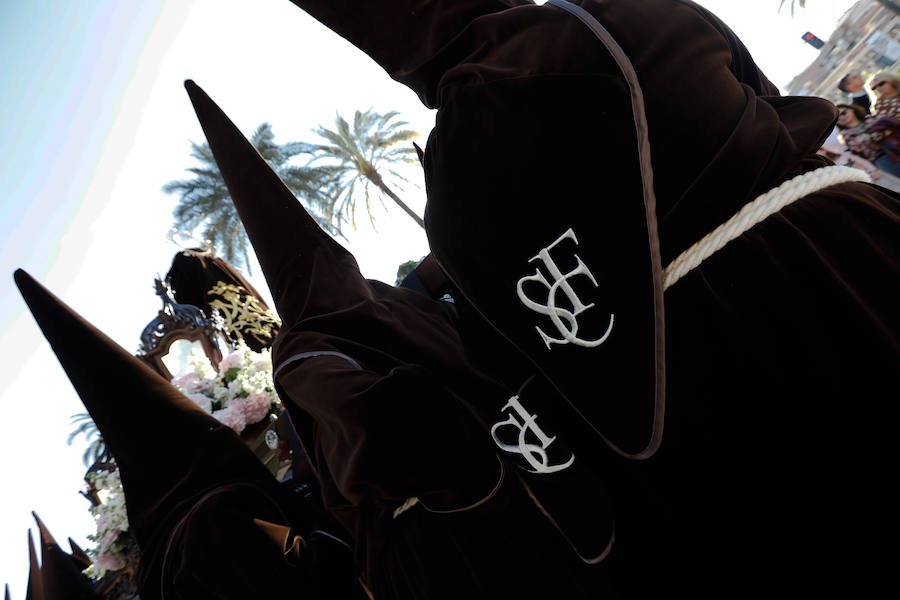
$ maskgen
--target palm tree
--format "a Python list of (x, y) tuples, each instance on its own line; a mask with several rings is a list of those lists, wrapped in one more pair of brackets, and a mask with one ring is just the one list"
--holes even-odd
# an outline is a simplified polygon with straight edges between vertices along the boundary
[[(795, 4), (799, 4), (800, 8), (805, 8), (805, 0), (791, 0), (791, 16), (794, 17)], [(778, 11), (779, 13), (785, 3), (785, 0), (780, 0)]]
[(105, 455), (107, 450), (105, 442), (101, 436), (97, 427), (91, 417), (88, 413), (79, 413), (71, 416), (71, 421), (73, 425), (77, 424), (76, 430), (71, 431), (67, 439), (67, 445), (71, 445), (76, 437), (83, 434), (89, 443), (83, 454), (82, 459), (85, 466), (90, 466), (98, 461), (101, 457)]
[[(192, 231), (198, 227), (204, 226), (202, 237), (211, 241), (223, 259), (237, 265), (239, 258), (249, 271), (248, 239), (208, 144), (198, 144), (191, 142), (191, 157), (198, 161), (199, 165), (186, 170), (193, 174), (193, 179), (171, 181), (162, 187), (163, 193), (180, 195), (179, 203), (174, 211), (175, 229)], [(332, 224), (331, 219), (322, 215), (323, 208), (329, 206), (327, 201), (330, 173), (321, 168), (289, 164), (290, 160), (302, 152), (305, 145), (298, 142), (275, 144), (272, 128), (268, 123), (262, 123), (250, 138), (252, 144), (293, 192), (305, 202), (306, 206), (324, 229), (333, 235), (341, 235), (339, 222)]]
[(395, 286), (399, 286), (409, 273), (413, 271), (420, 261), (415, 260), (411, 260), (400, 264), (398, 267), (395, 284)]
[[(364, 112), (355, 111), (352, 129), (346, 120), (338, 114), (335, 121), (335, 130), (320, 127), (314, 131), (328, 142), (323, 144), (305, 144), (303, 151), (311, 156), (308, 166), (317, 163), (329, 174), (328, 179), (335, 184), (330, 190), (330, 196), (323, 210), (325, 217), (336, 226), (347, 219), (355, 228), (355, 215), (359, 193), (362, 192), (370, 221), (374, 223), (372, 208), (373, 195), (383, 202), (383, 196), (387, 196), (405, 211), (419, 226), (424, 228), (424, 222), (385, 182), (386, 175), (396, 182), (407, 180), (392, 167), (399, 163), (416, 163), (416, 153), (410, 144), (400, 144), (418, 136), (416, 132), (404, 128), (408, 123), (396, 119), (399, 113), (395, 111), (379, 114), (370, 109)], [(372, 194), (371, 185), (375, 185), (376, 193)]]

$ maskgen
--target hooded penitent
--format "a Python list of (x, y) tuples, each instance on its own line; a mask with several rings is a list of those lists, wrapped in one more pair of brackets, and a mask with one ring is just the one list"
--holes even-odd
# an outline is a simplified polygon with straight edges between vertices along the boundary
[[(659, 445), (664, 407), (664, 350), (661, 272), (651, 158), (641, 89), (630, 64), (614, 41), (597, 39), (576, 19), (562, 11), (525, 2), (470, 2), (432, 2), (422, 7), (406, 2), (395, 11), (361, 9), (366, 15), (349, 19), (338, 5), (315, 2), (296, 2), (365, 50), (399, 80), (413, 87), (428, 105), (441, 111), (424, 156), (429, 199), (426, 220), (432, 251), (466, 299), (547, 376), (579, 415), (615, 450), (629, 455), (650, 456)], [(598, 170), (615, 175), (607, 184), (585, 189), (583, 175)], [(566, 44), (534, 42), (541, 28), (561, 28), (554, 39), (573, 40)], [(595, 77), (556, 77), (581, 64), (587, 72), (600, 71)], [(367, 18), (390, 21), (384, 33), (373, 36)], [(395, 45), (398, 39), (414, 40), (408, 52)], [(531, 412), (548, 412), (546, 406), (525, 406)], [(603, 110), (592, 110), (602, 98)], [(543, 149), (524, 152), (540, 143)]]
[(29, 568), (29, 574), (26, 592), (26, 600), (44, 600), (43, 585), (40, 568), (35, 550), (31, 532), (29, 529), (28, 536)]
[[(808, 194), (738, 237), (668, 289), (662, 302), (658, 271), (753, 199), (793, 177), (830, 164), (815, 153), (835, 122), (835, 108), (822, 98), (781, 98), (733, 33), (709, 12), (687, 0), (588, 0), (578, 3), (596, 22), (569, 4), (489, 0), (371, 3), (330, 0), (292, 1), (361, 49), (439, 112), (424, 155), (428, 203), (425, 222), (432, 251), (458, 290), (463, 341), (481, 369), (491, 371), (518, 356), (548, 377), (569, 403), (521, 404), (531, 415), (573, 409), (596, 434), (590, 454), (610, 486), (616, 507), (616, 543), (608, 560), (620, 595), (714, 597), (738, 594), (831, 595), (841, 585), (878, 587), (879, 545), (891, 544), (891, 532), (870, 544), (862, 532), (881, 532), (898, 498), (881, 477), (864, 477), (863, 472), (889, 472), (896, 460), (891, 400), (900, 366), (900, 262), (898, 197), (865, 183), (842, 183)], [(565, 417), (557, 439), (584, 438)], [(501, 337), (483, 335), (485, 324)]]
[[(283, 327), (272, 353), (277, 384), (285, 369), (315, 356), (324, 356), (356, 368), (361, 366), (385, 374), (397, 368), (396, 380), (408, 378), (434, 388), (418, 367), (405, 372), (407, 365), (423, 365), (455, 372), (462, 378), (468, 373), (451, 321), (450, 308), (410, 291), (363, 279), (353, 256), (325, 233), (230, 121), (202, 90), (189, 81), (186, 86), (215, 158), (269, 283)], [(466, 409), (447, 399), (444, 408), (437, 399), (430, 406), (381, 406), (384, 421), (408, 408), (409, 412), (396, 427), (405, 427), (408, 422), (434, 420), (455, 423), (469, 419)], [(429, 445), (450, 448), (459, 444), (464, 452), (493, 458), (492, 447), (469, 440), (464, 428), (433, 440)], [(429, 485), (447, 486), (423, 479), (421, 490), (395, 490), (396, 499), (427, 493)], [(308, 415), (291, 414), (296, 428), (304, 430), (311, 426)], [(419, 460), (414, 456), (398, 457), (397, 475), (405, 470), (399, 464)], [(305, 403), (331, 402), (308, 395), (294, 400)], [(354, 444), (365, 445), (366, 434), (348, 436)], [(350, 455), (345, 464), (339, 466), (341, 471), (356, 468)], [(445, 478), (450, 466), (432, 462)], [(453, 466), (459, 477), (465, 480), (468, 469)], [(436, 399), (446, 395), (438, 386), (430, 392)], [(346, 497), (356, 497), (350, 489), (344, 489)], [(464, 385), (473, 377), (467, 376), (459, 384)], [(423, 431), (423, 436), (444, 434)], [(496, 475), (493, 463), (487, 470)]]
[[(514, 393), (480, 374), (466, 359), (455, 326), (453, 307), (408, 290), (363, 279), (353, 257), (324, 233), (220, 109), (191, 81), (187, 88), (211, 148), (270, 285), (283, 325), (273, 350), (276, 383), (320, 479), (326, 504), (355, 535), (358, 551), (376, 595), (441, 598), (520, 592), (530, 597), (555, 584), (580, 561), (565, 541), (594, 558), (603, 554), (612, 539), (610, 514), (600, 483), (585, 473), (579, 492), (583, 518), (575, 530), (543, 514), (542, 489), (530, 495), (516, 482), (504, 487), (502, 467), (491, 438), (491, 424), (481, 421), (479, 414), (495, 414)], [(570, 598), (589, 594), (574, 576), (564, 578)], [(520, 536), (551, 541), (536, 554)], [(562, 441), (552, 450), (570, 458)], [(503, 576), (509, 568), (517, 574), (512, 580)], [(522, 530), (520, 520), (532, 524)]]
[(45, 600), (99, 600), (103, 597), (96, 592), (90, 581), (81, 571), (72, 557), (61, 549), (44, 524), (36, 514), (32, 513), (40, 531), (41, 549), (41, 573), (42, 587)]
[(214, 309), (218, 311), (226, 331), (235, 340), (242, 339), (252, 350), (259, 352), (273, 343), (280, 324), (257, 291), (237, 270), (225, 261), (200, 248), (176, 252), (165, 279), (173, 291), (176, 302), (200, 307), (208, 317)]
[[(14, 276), (21, 293), (101, 433), (120, 470), (131, 528), (142, 553), (139, 577), (142, 597), (186, 598), (205, 597), (237, 598), (262, 597), (268, 594), (301, 593), (314, 597), (354, 597), (362, 592), (356, 583), (349, 552), (334, 536), (311, 534), (316, 519), (300, 498), (286, 492), (233, 432), (205, 413), (152, 370), (93, 327), (20, 269)], [(283, 532), (280, 545), (273, 542), (272, 526)]]

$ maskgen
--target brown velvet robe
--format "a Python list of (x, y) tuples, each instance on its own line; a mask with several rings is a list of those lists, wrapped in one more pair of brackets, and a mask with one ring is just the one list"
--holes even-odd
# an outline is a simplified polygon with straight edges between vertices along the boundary
[[(599, 410), (588, 421), (606, 440), (570, 420), (566, 435), (592, 450), (581, 454), (607, 482), (615, 508), (615, 545), (595, 572), (606, 569), (622, 597), (827, 596), (889, 585), (881, 549), (893, 540), (892, 515), (898, 500), (885, 476), (896, 462), (893, 400), (900, 366), (900, 208), (897, 195), (871, 184), (845, 183), (808, 195), (739, 237), (666, 292), (663, 305), (665, 413), (660, 447), (640, 461), (619, 455), (604, 440), (637, 448), (641, 397), (654, 359), (635, 356), (620, 364), (610, 354), (559, 368), (516, 341), (526, 333), (507, 323), (507, 312), (523, 311), (515, 294), (516, 280), (529, 273), (529, 259), (571, 225), (583, 246), (609, 236), (627, 250), (615, 254), (586, 249), (578, 253), (592, 269), (612, 273), (621, 261), (652, 284), (657, 266), (630, 245), (640, 228), (626, 208), (642, 201), (633, 184), (647, 169), (638, 160), (622, 74), (598, 40), (581, 22), (558, 8), (521, 2), (457, 1), (370, 3), (292, 1), (359, 47), (439, 112), (424, 158), (429, 200), (425, 221), (433, 252), (460, 291), (462, 341), (478, 367), (516, 386), (530, 369), (544, 371), (575, 407)], [(648, 243), (657, 236), (662, 267), (758, 195), (796, 175), (831, 163), (814, 154), (833, 126), (836, 111), (825, 99), (780, 97), (730, 30), (704, 9), (682, 0), (580, 2), (610, 31), (634, 66), (645, 103), (655, 202)], [(628, 310), (628, 295), (611, 298), (610, 312)], [(634, 369), (632, 387), (615, 378), (620, 369)]]

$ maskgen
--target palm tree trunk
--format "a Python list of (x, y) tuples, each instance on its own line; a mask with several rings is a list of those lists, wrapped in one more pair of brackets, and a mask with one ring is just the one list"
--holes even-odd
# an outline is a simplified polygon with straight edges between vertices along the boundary
[(242, 249), (244, 259), (247, 271), (248, 278), (253, 275), (249, 259), (249, 257), (246, 245), (246, 238), (244, 245)]
[(391, 190), (383, 182), (379, 175), (377, 178), (369, 177), (379, 188), (383, 192), (387, 195), (415, 221), (421, 228), (425, 228), (423, 219), (420, 217), (408, 206)]

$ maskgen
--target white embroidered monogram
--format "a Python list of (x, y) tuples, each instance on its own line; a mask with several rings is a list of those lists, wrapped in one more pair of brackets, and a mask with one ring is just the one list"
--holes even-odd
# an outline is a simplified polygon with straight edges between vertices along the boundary
[[(494, 424), (491, 429), (491, 435), (494, 441), (500, 449), (506, 452), (521, 454), (530, 467), (530, 471), (537, 474), (547, 474), (557, 472), (565, 469), (572, 465), (575, 459), (573, 453), (565, 463), (551, 464), (547, 450), (556, 439), (556, 436), (550, 437), (536, 424), (537, 415), (530, 414), (519, 402), (519, 395), (510, 398), (501, 411), (512, 409), (506, 420)], [(518, 429), (517, 444), (507, 444), (500, 440), (497, 431), (506, 426), (510, 426)], [(529, 443), (525, 437), (530, 431), (541, 445)]]
[[(605, 332), (599, 339), (587, 340), (577, 337), (579, 326), (577, 317), (594, 306), (594, 303), (584, 304), (570, 285), (569, 279), (579, 275), (585, 275), (594, 286), (598, 287), (595, 277), (577, 254), (572, 254), (577, 262), (577, 267), (564, 275), (550, 254), (550, 250), (566, 239), (572, 240), (577, 247), (578, 242), (573, 230), (570, 228), (546, 248), (541, 249), (529, 262), (540, 259), (553, 280), (551, 284), (538, 267), (533, 275), (523, 277), (517, 281), (517, 293), (520, 300), (526, 307), (538, 313), (548, 316), (563, 339), (558, 339), (547, 335), (539, 326), (535, 327), (548, 349), (552, 349), (552, 344), (574, 344), (585, 347), (596, 347), (605, 342), (612, 330), (614, 322), (614, 314), (610, 314), (609, 323)], [(539, 282), (547, 289), (547, 303), (543, 304), (534, 301), (525, 294), (522, 286), (529, 281)], [(557, 305), (557, 293), (560, 289), (573, 307), (571, 311)]]

